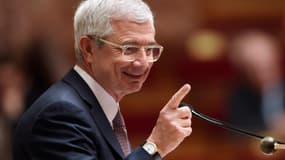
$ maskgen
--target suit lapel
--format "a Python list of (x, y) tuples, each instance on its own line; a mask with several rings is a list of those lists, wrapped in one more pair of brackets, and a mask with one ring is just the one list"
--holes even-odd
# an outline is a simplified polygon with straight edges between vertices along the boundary
[(89, 87), (79, 75), (77, 72), (72, 69), (64, 78), (63, 81), (64, 81), (73, 87), (84, 101), (90, 106), (90, 110), (94, 120), (97, 126), (99, 126), (101, 134), (102, 134), (105, 139), (119, 155), (123, 158), (124, 156), (123, 152), (110, 124), (106, 116), (97, 99)]

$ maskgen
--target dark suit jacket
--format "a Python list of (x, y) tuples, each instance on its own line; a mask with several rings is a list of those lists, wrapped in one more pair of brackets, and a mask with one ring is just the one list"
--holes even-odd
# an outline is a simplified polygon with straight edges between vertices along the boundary
[[(269, 129), (265, 122), (262, 112), (262, 99), (261, 94), (257, 91), (258, 90), (253, 88), (253, 86), (245, 82), (243, 82), (236, 87), (231, 95), (229, 104), (230, 104), (229, 111), (229, 122), (234, 125), (240, 128), (248, 130), (255, 132), (261, 132), (265, 131)], [(285, 93), (284, 82), (283, 85), (282, 89), (283, 93)], [(285, 97), (283, 97), (284, 102), (285, 104)], [(285, 111), (285, 106), (283, 106), (283, 107)]]
[[(13, 153), (14, 160), (99, 160), (117, 160), (124, 159), (124, 156), (122, 151), (110, 124), (96, 98), (88, 86), (74, 70), (71, 70), (63, 79), (52, 86), (24, 113), (17, 126), (15, 134)], [(148, 154), (140, 147), (137, 147), (126, 159), (131, 160), (149, 160), (160, 159), (159, 154), (153, 157)]]

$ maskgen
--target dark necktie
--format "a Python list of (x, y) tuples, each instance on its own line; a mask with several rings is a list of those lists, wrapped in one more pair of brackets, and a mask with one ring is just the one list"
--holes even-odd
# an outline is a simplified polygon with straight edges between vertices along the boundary
[(118, 111), (114, 119), (113, 120), (113, 129), (117, 138), (117, 140), (118, 140), (125, 155), (126, 156), (131, 153), (130, 145), (127, 134), (127, 131), (125, 125), (124, 120), (120, 111)]

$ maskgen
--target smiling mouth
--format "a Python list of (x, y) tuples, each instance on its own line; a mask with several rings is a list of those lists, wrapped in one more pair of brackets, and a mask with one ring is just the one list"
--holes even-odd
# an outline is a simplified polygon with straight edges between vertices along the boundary
[(137, 75), (128, 73), (127, 72), (123, 72), (125, 75), (133, 79), (138, 79), (142, 78), (145, 74), (145, 73)]

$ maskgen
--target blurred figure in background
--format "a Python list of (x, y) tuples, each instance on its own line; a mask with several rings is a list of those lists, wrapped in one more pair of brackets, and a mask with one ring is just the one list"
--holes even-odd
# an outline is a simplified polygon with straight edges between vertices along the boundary
[(255, 132), (270, 132), (275, 133), (278, 135), (285, 135), (285, 129), (284, 125), (285, 121), (285, 90), (284, 81), (282, 75), (282, 58), (280, 45), (276, 39), (273, 36), (261, 31), (246, 31), (233, 39), (230, 53), (230, 59), (239, 74), (239, 81), (230, 98), (229, 118), (231, 123), (238, 127)]
[(24, 80), (25, 82), (25, 77), (22, 70), (18, 66), (11, 58), (4, 57), (0, 57), (0, 78), (1, 76), (0, 83), (0, 159), (7, 160), (11, 160), (11, 136), (13, 132), (13, 129), (19, 116), (20, 116), (24, 109), (25, 85)]
[[(71, 5), (79, 2), (75, 0), (68, 0), (58, 1), (54, 0), (33, 2), (31, 1), (22, 1), (18, 0), (8, 1), (0, 0), (0, 31), (1, 35), (0, 44), (0, 129), (0, 160), (11, 160), (11, 139), (14, 129), (15, 124), (20, 116), (33, 102), (42, 92), (48, 88), (51, 83), (57, 80), (68, 70), (72, 63), (74, 57), (68, 54), (73, 51), (73, 47), (72, 35), (67, 31), (72, 30), (72, 22), (71, 18), (72, 14)], [(44, 21), (41, 17), (45, 17)], [(71, 26), (65, 25), (69, 23)]]

